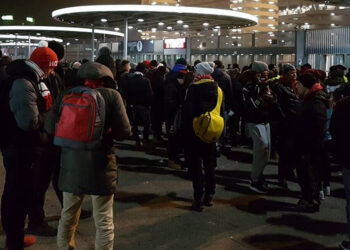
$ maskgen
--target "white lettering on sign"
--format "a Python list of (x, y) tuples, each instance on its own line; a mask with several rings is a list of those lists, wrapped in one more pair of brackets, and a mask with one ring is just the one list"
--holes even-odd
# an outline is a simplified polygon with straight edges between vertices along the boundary
[(164, 49), (185, 49), (186, 47), (186, 39), (184, 38), (180, 38), (176, 39), (165, 39), (164, 42)]

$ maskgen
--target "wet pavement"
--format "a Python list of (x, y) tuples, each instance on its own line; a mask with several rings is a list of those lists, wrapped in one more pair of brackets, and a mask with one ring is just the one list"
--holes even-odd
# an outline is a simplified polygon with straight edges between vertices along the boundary
[[(335, 172), (332, 176), (332, 196), (326, 198), (322, 204), (320, 212), (313, 214), (292, 212), (289, 208), (299, 200), (299, 188), (297, 184), (290, 182), (291, 191), (286, 192), (278, 188), (276, 181), (277, 165), (273, 162), (266, 168), (265, 173), (272, 189), (268, 195), (258, 195), (249, 190), (250, 163), (251, 155), (249, 149), (237, 149), (218, 159), (218, 166), (216, 170), (217, 188), (213, 206), (205, 209), (200, 213), (190, 210), (192, 198), (192, 185), (186, 171), (177, 171), (167, 168), (165, 149), (149, 150), (145, 153), (135, 146), (133, 142), (128, 141), (118, 144), (117, 155), (120, 168), (120, 182), (114, 206), (115, 238), (115, 249), (220, 249), (262, 249), (266, 250), (289, 249), (301, 250), (320, 249), (338, 249), (338, 245), (346, 236), (346, 219), (344, 193), (341, 175)], [(77, 248), (85, 250), (94, 249), (94, 236), (95, 232), (93, 218), (80, 220), (76, 236)], [(52, 187), (49, 188), (45, 206), (47, 218), (51, 226), (57, 227), (60, 210), (60, 206)], [(38, 237), (38, 244), (26, 249), (33, 250), (56, 249), (56, 237)], [(90, 199), (87, 195), (82, 208), (88, 209), (92, 207)], [(0, 177), (2, 193), (4, 178), (4, 170), (2, 165)], [(4, 233), (0, 234), (0, 250), (4, 245)]]

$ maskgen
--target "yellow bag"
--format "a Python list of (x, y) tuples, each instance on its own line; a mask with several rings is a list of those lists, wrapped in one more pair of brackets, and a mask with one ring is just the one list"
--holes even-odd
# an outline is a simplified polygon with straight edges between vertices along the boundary
[(199, 116), (194, 118), (193, 123), (193, 127), (195, 135), (204, 142), (207, 143), (213, 143), (218, 141), (221, 136), (222, 133), (224, 128), (224, 120), (222, 116), (221, 118), (220, 112), (223, 96), (222, 91), (219, 87), (217, 88), (218, 92), (218, 97), (216, 106), (212, 111), (204, 113)]

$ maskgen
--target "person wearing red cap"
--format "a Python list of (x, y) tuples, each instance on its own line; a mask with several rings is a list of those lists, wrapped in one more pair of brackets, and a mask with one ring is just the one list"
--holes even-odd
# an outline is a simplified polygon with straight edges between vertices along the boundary
[(2, 198), (1, 209), (1, 219), (4, 230), (6, 234), (6, 241), (7, 249), (23, 249), (28, 243), (33, 244), (36, 240), (30, 237), (30, 242), (24, 236), (25, 217), (30, 213), (32, 199), (35, 192), (33, 181), (37, 175), (35, 171), (36, 162), (47, 138), (43, 128), (45, 115), (52, 105), (52, 101), (50, 93), (42, 80), (50, 74), (57, 64), (57, 56), (50, 48), (37, 48), (33, 53), (30, 60), (16, 60), (9, 64), (6, 71), (9, 76), (9, 80), (10, 88), (8, 96), (8, 101), (9, 105), (8, 109), (11, 119), (2, 122), (10, 123), (7, 133), (9, 134), (6, 144), (1, 144), (4, 166), (6, 170), (5, 184)]

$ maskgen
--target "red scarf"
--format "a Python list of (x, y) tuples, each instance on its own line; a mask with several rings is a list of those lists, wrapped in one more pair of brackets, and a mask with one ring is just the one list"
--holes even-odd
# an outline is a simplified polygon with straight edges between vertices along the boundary
[(317, 83), (313, 85), (311, 89), (310, 88), (308, 94), (311, 94), (321, 90), (323, 90), (323, 88), (321, 84), (319, 83)]
[(103, 87), (103, 80), (101, 79), (86, 79), (84, 83), (84, 86), (89, 87), (93, 89), (95, 89)]
[(195, 77), (194, 82), (200, 81), (200, 80), (204, 79), (208, 79), (213, 80), (212, 76), (210, 75), (199, 75)]

